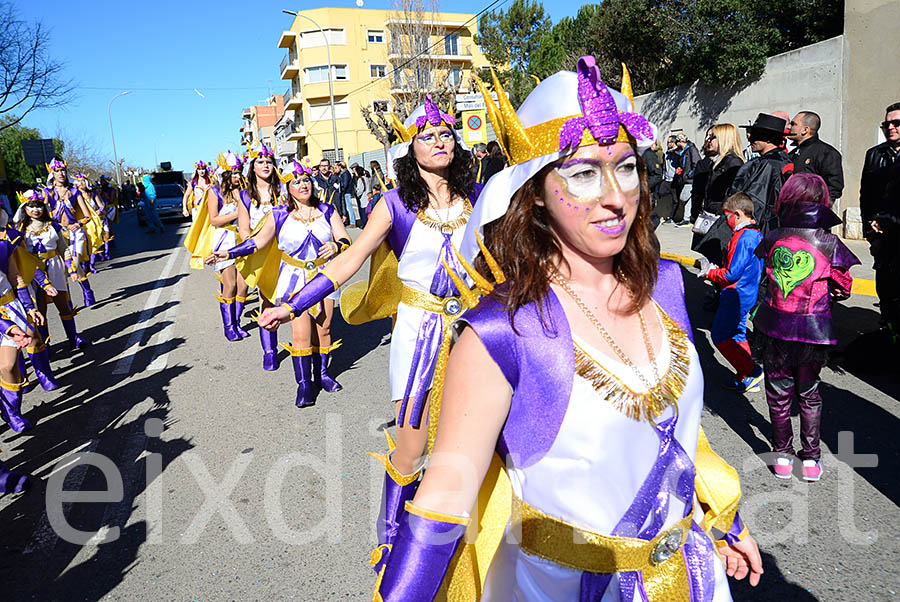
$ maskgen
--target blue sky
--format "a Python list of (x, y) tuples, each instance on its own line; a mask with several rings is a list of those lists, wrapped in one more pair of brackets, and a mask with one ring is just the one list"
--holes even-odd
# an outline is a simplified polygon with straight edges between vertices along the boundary
[[(31, 112), (23, 123), (52, 137), (58, 130), (96, 145), (100, 152), (113, 158), (106, 105), (119, 91), (134, 90), (112, 103), (112, 115), (118, 155), (131, 165), (154, 166), (154, 146), (160, 161), (171, 161), (176, 169), (187, 169), (197, 158), (208, 160), (221, 150), (238, 147), (241, 108), (263, 103), (269, 91), (283, 93), (289, 84), (279, 79), (279, 67), (285, 51), (276, 47), (280, 32), (290, 27), (293, 18), (281, 13), (281, 9), (297, 10), (296, 3), (265, 0), (253, 2), (206, 2), (159, 0), (149, 3), (130, 4), (106, 0), (79, 2), (13, 0), (22, 18), (41, 21), (52, 30), (51, 52), (66, 63), (66, 74), (78, 83), (75, 100), (62, 110)], [(582, 1), (558, 0), (544, 3), (554, 21), (576, 13)], [(441, 4), (441, 9), (477, 13), (491, 0), (458, 0)], [(338, 0), (320, 3), (302, 2), (302, 8), (332, 6), (355, 7), (355, 0)], [(390, 0), (366, 0), (365, 8), (390, 8)], [(205, 95), (204, 99), (192, 91), (196, 88)]]

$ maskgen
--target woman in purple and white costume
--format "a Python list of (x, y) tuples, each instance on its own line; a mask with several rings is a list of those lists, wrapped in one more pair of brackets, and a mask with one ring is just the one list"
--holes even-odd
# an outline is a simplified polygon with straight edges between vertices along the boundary
[(208, 165), (202, 160), (194, 164), (195, 167), (183, 197), (183, 209), (182, 213), (184, 217), (191, 217), (192, 220), (196, 220), (202, 204), (206, 201), (206, 197), (213, 184)]
[(66, 261), (69, 274), (77, 274), (83, 293), (85, 307), (89, 307), (96, 302), (94, 294), (82, 265), (82, 261), (86, 256), (88, 241), (82, 224), (76, 215), (90, 216), (90, 212), (78, 189), (69, 182), (66, 163), (55, 158), (46, 166), (53, 182), (42, 190), (49, 207), (51, 216), (61, 227), (70, 248), (71, 261)]
[(0, 233), (0, 333), (0, 416), (17, 433), (33, 428), (31, 422), (22, 416), (21, 409), (24, 389), (27, 384), (23, 370), (24, 365), (19, 354), (20, 349), (32, 347), (36, 344), (34, 326), (41, 326), (45, 323), (42, 314), (35, 309), (27, 286), (19, 273), (14, 254), (18, 241), (11, 240), (7, 232), (15, 232), (9, 229)]
[[(627, 75), (624, 95), (607, 89), (591, 56), (581, 58), (577, 73), (560, 72), (539, 83), (516, 113), (496, 79), (499, 109), (486, 94), (487, 109), (513, 166), (491, 177), (467, 229), (461, 252), (474, 251), (485, 224), (485, 244), (507, 279), (460, 320), (465, 325), (450, 356), (436, 443), (425, 477), (401, 524), (376, 587), (375, 600), (413, 602), (431, 600), (439, 590), (456, 552), (466, 554), (470, 546), (459, 546), (483, 480), (497, 452), (509, 478), (512, 512), (483, 582), (470, 582), (475, 599), (526, 602), (612, 602), (622, 600), (716, 602), (731, 600), (725, 573), (757, 581), (761, 570), (758, 550), (736, 516), (736, 500), (722, 507), (723, 495), (708, 496), (705, 466), (713, 462), (700, 426), (704, 381), (690, 335), (679, 266), (659, 260), (649, 224), (650, 198), (641, 152), (653, 142), (657, 129), (633, 109)], [(728, 569), (719, 561), (709, 534), (724, 541), (719, 549)], [(451, 580), (465, 578), (459, 562)], [(716, 474), (730, 482), (734, 476), (721, 469)], [(491, 263), (487, 254), (477, 264)]]
[[(248, 256), (266, 248), (272, 240), (276, 240), (276, 248), (270, 250), (278, 253), (280, 260), (273, 299), (283, 302), (289, 300), (292, 294), (315, 276), (334, 256), (350, 247), (350, 238), (342, 221), (332, 205), (319, 202), (313, 198), (312, 171), (295, 160), (281, 177), (288, 180), (289, 204), (276, 207), (266, 215), (265, 220), (257, 233), (227, 252), (217, 252), (206, 259), (209, 264), (223, 259)], [(318, 387), (330, 392), (341, 390), (341, 386), (327, 372), (329, 354), (340, 342), (332, 344), (330, 328), (335, 302), (339, 296), (336, 290), (320, 303), (291, 321), (292, 335), (292, 346), (285, 346), (291, 354), (298, 389), (295, 404), (299, 408), (314, 405)], [(268, 287), (260, 284), (260, 295)]]
[[(247, 240), (256, 233), (268, 214), (276, 207), (280, 205), (283, 192), (275, 166), (274, 153), (262, 142), (257, 148), (250, 151), (251, 159), (246, 169), (248, 184), (247, 188), (241, 191), (241, 203), (238, 208), (238, 232), (241, 240)], [(277, 370), (277, 333), (260, 328), (259, 333), (260, 341), (263, 351), (263, 369), (269, 371)], [(240, 320), (246, 300), (246, 291), (235, 298), (235, 313), (236, 327), (240, 329)], [(273, 302), (259, 291), (260, 312), (272, 306)]]
[[(222, 159), (224, 172), (222, 178), (222, 187), (213, 186), (207, 197), (207, 218), (210, 225), (215, 228), (212, 234), (212, 251), (226, 251), (237, 244), (237, 225), (238, 213), (244, 191), (245, 181), (241, 172), (243, 164), (239, 157), (229, 151)], [(246, 298), (248, 288), (242, 277), (235, 267), (233, 258), (213, 264), (213, 268), (221, 275), (221, 295), (214, 295), (219, 301), (225, 336), (228, 341), (237, 341), (250, 336), (249, 333), (240, 328), (236, 318), (236, 297)]]
[[(358, 240), (285, 304), (265, 311), (258, 321), (263, 328), (272, 328), (320, 302), (353, 276), (371, 255), (370, 284), (356, 314), (348, 308), (350, 287), (341, 294), (341, 312), (352, 324), (396, 314), (391, 340), (390, 369), (391, 399), (396, 402), (397, 445), (390, 457), (380, 457), (386, 468), (384, 499), (379, 520), (379, 540), (384, 543), (392, 538), (398, 514), (403, 512), (403, 502), (413, 496), (423, 464), (428, 429), (424, 427), (432, 386), (444, 333), (461, 312), (460, 292), (443, 267), (443, 263), (463, 273), (453, 247), (459, 244), (477, 195), (469, 152), (453, 132), (454, 117), (441, 112), (428, 95), (424, 105), (416, 109), (403, 124), (394, 124), (402, 143), (391, 149), (399, 187), (386, 192), (371, 214)], [(375, 280), (396, 257), (396, 278), (373, 286)]]

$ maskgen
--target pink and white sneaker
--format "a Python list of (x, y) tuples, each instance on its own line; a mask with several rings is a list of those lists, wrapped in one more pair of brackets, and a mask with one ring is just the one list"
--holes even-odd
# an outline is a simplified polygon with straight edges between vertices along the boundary
[(803, 463), (802, 470), (803, 480), (808, 481), (818, 481), (821, 477), (823, 473), (823, 470), (819, 461), (813, 460), (804, 460)]
[(792, 477), (793, 465), (793, 459), (785, 457), (780, 457), (775, 460), (774, 469), (774, 473), (776, 478), (788, 480)]

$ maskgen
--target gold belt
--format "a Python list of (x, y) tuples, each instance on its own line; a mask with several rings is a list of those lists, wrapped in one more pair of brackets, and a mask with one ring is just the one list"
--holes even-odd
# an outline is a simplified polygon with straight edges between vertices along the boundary
[(451, 318), (455, 318), (459, 316), (465, 307), (460, 297), (456, 296), (446, 297), (441, 297), (416, 289), (404, 284), (402, 285), (400, 302), (412, 307), (418, 308), (431, 313), (442, 314)]
[(692, 515), (687, 516), (651, 540), (605, 535), (585, 530), (545, 514), (513, 495), (511, 530), (519, 533), (520, 546), (524, 551), (569, 568), (595, 573), (612, 573), (626, 571), (642, 571), (643, 581), (650, 600), (687, 600), (689, 584), (684, 558), (680, 552), (691, 529)]
[(313, 260), (300, 260), (282, 251), (281, 261), (291, 266), (310, 271), (315, 270), (328, 262), (330, 258), (329, 259), (317, 258)]
[(17, 298), (15, 290), (9, 291), (0, 298), (0, 305), (5, 305), (11, 302)]
[(58, 250), (54, 249), (54, 250), (47, 252), (37, 254), (38, 257), (46, 262), (48, 260), (54, 257), (58, 257)]

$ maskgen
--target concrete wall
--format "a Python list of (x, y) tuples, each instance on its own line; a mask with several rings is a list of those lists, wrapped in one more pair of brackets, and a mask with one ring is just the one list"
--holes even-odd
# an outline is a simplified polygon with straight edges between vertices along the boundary
[[(895, 66), (900, 65), (900, 47), (897, 43), (897, 33), (900, 28), (900, 3), (896, 0), (845, 0), (843, 97), (845, 114), (842, 131), (845, 181), (844, 207), (848, 209), (847, 222), (858, 219), (858, 196), (860, 176), (866, 150), (883, 140), (878, 125), (884, 119), (886, 106), (900, 100), (900, 86), (897, 75), (893, 73)], [(850, 237), (857, 232), (847, 232)]]
[(821, 138), (840, 149), (841, 145), (843, 85), (843, 37), (839, 36), (804, 48), (774, 56), (768, 59), (764, 74), (756, 81), (742, 83), (728, 88), (698, 84), (670, 88), (634, 98), (637, 109), (659, 126), (661, 138), (674, 130), (681, 130), (699, 145), (703, 139), (707, 128), (717, 123), (745, 124), (755, 119), (757, 114), (783, 110), (791, 116), (802, 110), (813, 110), (822, 117)]

